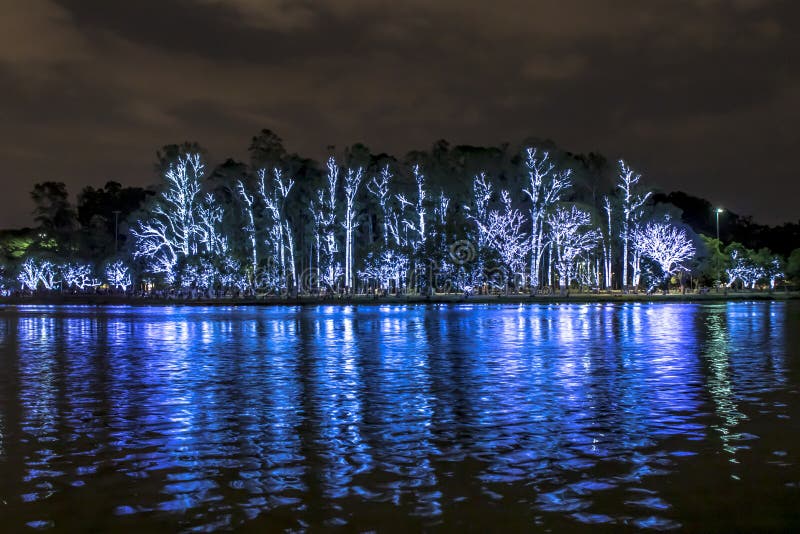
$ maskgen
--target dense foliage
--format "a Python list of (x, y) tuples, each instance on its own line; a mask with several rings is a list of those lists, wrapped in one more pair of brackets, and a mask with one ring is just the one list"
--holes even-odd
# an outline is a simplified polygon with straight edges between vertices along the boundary
[[(356, 145), (322, 164), (287, 152), (276, 134), (266, 130), (252, 140), (249, 164), (229, 160), (209, 171), (202, 148), (195, 144), (169, 145), (157, 154), (161, 184), (153, 191), (108, 182), (103, 189), (84, 188), (73, 208), (64, 185), (50, 181), (35, 185), (33, 192), (37, 229), (4, 233), (0, 238), (6, 265), (0, 273), (0, 291), (90, 291), (99, 287), (119, 291), (167, 290), (209, 294), (352, 292), (517, 291), (568, 290), (572, 287), (630, 291), (709, 286), (774, 289), (785, 277), (799, 275), (800, 253), (788, 249), (796, 224), (781, 227), (786, 240), (772, 246), (780, 255), (758, 245), (767, 233), (748, 220), (727, 212), (719, 242), (707, 222), (715, 216), (711, 204), (678, 192), (668, 195), (650, 192), (640, 174), (622, 160), (613, 165), (597, 154), (575, 155), (561, 151), (551, 143), (531, 142), (520, 148), (452, 146), (440, 140), (427, 152), (410, 152), (403, 161)], [(745, 245), (730, 240), (740, 236)]]

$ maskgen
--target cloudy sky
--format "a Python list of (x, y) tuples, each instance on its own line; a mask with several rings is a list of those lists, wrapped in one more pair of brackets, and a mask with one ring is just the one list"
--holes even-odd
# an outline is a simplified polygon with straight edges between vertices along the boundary
[(140, 0), (132, 3), (101, 0), (0, 0), (0, 160), (4, 193), (0, 198), (0, 228), (30, 223), (28, 192), (36, 181), (63, 180), (74, 193), (87, 184), (100, 185), (110, 178), (131, 185), (154, 184), (154, 152), (163, 144), (193, 139), (208, 147), (212, 163), (227, 156), (244, 157), (249, 138), (264, 127), (278, 132), (290, 150), (318, 158), (329, 144), (341, 147), (362, 141), (375, 150), (397, 153), (428, 146), (439, 137), (460, 144), (515, 144), (529, 136), (551, 139), (572, 152), (600, 151), (611, 158), (625, 156), (654, 185), (667, 190), (683, 189), (766, 223), (800, 220), (800, 161), (794, 155), (800, 147), (800, 2), (772, 0), (495, 0), (488, 2), (445, 0)]

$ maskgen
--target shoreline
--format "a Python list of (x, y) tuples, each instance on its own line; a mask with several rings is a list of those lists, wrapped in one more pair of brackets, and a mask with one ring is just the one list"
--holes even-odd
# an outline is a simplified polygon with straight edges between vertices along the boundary
[(209, 307), (284, 306), (422, 305), (433, 304), (544, 304), (633, 303), (698, 303), (757, 301), (769, 301), (782, 302), (800, 299), (800, 292), (730, 292), (726, 293), (649, 295), (643, 293), (633, 294), (611, 293), (574, 293), (568, 296), (553, 295), (545, 296), (513, 295), (475, 295), (465, 298), (461, 295), (451, 294), (442, 294), (429, 297), (415, 295), (375, 297), (362, 295), (355, 296), (326, 298), (315, 296), (286, 297), (274, 296), (239, 298), (217, 298), (177, 299), (137, 297), (118, 295), (56, 295), (0, 298), (0, 307), (33, 305), (38, 306), (131, 306), (154, 307), (189, 306)]

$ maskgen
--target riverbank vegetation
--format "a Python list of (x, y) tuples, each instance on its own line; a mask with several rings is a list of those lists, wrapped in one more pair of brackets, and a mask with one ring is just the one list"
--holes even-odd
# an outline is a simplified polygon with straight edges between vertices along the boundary
[(204, 149), (195, 144), (170, 145), (158, 153), (157, 169), (161, 182), (149, 190), (110, 182), (102, 188), (85, 187), (73, 204), (63, 183), (37, 183), (32, 192), (37, 227), (0, 233), (0, 290), (5, 296), (33, 294), (126, 294), (162, 298), (195, 298), (254, 297), (260, 295), (311, 296), (475, 294), (496, 295), (633, 294), (674, 291), (774, 290), (800, 278), (800, 233), (795, 223), (769, 230), (734, 214), (724, 213), (721, 230), (713, 231), (721, 216), (710, 203), (681, 193), (655, 193), (640, 172), (622, 160), (613, 163), (596, 154), (574, 155), (546, 142), (525, 142), (519, 148), (455, 146), (439, 141), (428, 151), (410, 152), (403, 160), (356, 145), (320, 163), (286, 151), (277, 135), (265, 130), (251, 142), (249, 163), (228, 160), (209, 170)]

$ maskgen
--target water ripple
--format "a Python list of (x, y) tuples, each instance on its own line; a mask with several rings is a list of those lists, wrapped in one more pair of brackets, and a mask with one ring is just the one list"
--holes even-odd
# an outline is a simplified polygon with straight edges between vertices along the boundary
[[(301, 531), (321, 526), (361, 529), (426, 529), (469, 524), (473, 528), (589, 530), (601, 525), (667, 530), (725, 519), (738, 499), (698, 504), (698, 495), (729, 494), (743, 477), (755, 485), (748, 502), (762, 493), (773, 503), (765, 508), (794, 526), (800, 517), (779, 503), (798, 502), (798, 408), (800, 340), (796, 338), (797, 306), (769, 302), (704, 305), (407, 306), (238, 308), (21, 307), (1, 315), (0, 326), (0, 520), (35, 529), (153, 531), (204, 531), (240, 528)], [(754, 527), (775, 524), (755, 513), (739, 519)]]

